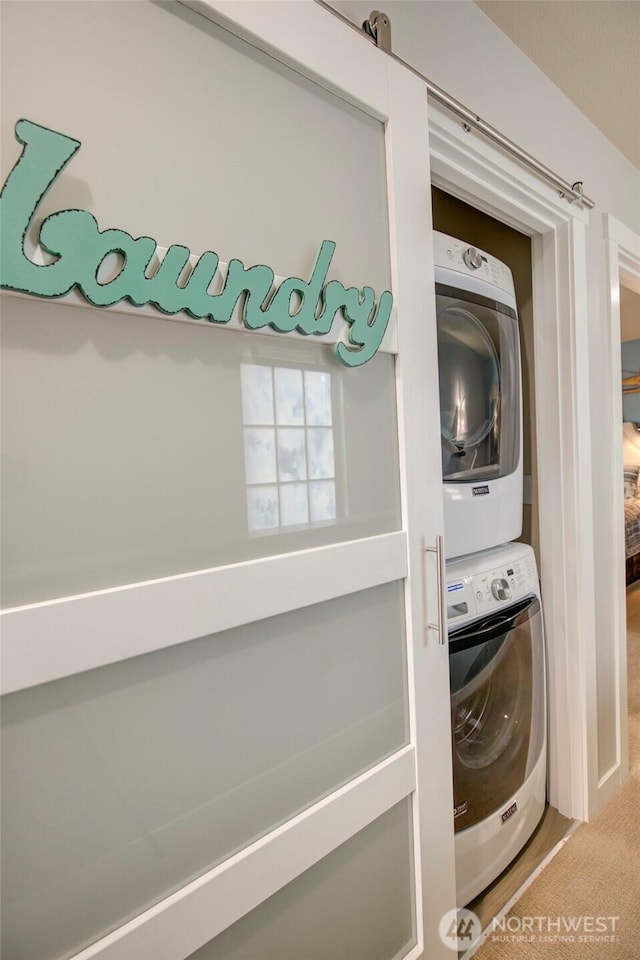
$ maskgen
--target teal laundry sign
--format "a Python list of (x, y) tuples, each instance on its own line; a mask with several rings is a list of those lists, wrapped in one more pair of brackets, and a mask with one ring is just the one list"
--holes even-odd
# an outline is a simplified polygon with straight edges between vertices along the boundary
[[(81, 142), (22, 118), (15, 126), (15, 136), (24, 147), (0, 194), (0, 287), (46, 298), (62, 297), (76, 287), (92, 305), (104, 308), (126, 299), (138, 307), (149, 304), (166, 314), (187, 313), (190, 317), (218, 324), (229, 324), (238, 301), (242, 301), (241, 320), (249, 331), (268, 327), (284, 335), (294, 330), (304, 335), (327, 336), (338, 313), (347, 322), (346, 341), (336, 343), (334, 350), (342, 363), (351, 367), (366, 363), (378, 351), (388, 325), (393, 302), (392, 293), (384, 290), (377, 301), (372, 287), (348, 287), (327, 277), (336, 244), (326, 239), (322, 242), (309, 280), (291, 277), (275, 285), (275, 274), (267, 265), (244, 266), (241, 260), (230, 259), (223, 282), (218, 278), (219, 256), (210, 250), (201, 254), (185, 282), (179, 284), (192, 255), (188, 247), (172, 244), (154, 268), (157, 241), (145, 236), (135, 238), (120, 228), (101, 230), (93, 214), (81, 209), (65, 209), (47, 216), (40, 227), (39, 245), (56, 259), (50, 264), (36, 264), (25, 253), (25, 237), (40, 202), (80, 147)], [(120, 256), (122, 265), (117, 275), (103, 282), (98, 278), (101, 265), (112, 253)], [(215, 295), (208, 291), (213, 282), (222, 287)]]

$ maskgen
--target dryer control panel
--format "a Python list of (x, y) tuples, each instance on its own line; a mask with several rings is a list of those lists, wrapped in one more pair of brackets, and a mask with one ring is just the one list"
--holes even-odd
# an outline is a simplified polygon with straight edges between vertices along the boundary
[(527, 595), (539, 595), (539, 588), (535, 556), (531, 547), (523, 544), (512, 544), (505, 547), (497, 548), (472, 557), (456, 560), (446, 565), (446, 601), (448, 628), (454, 628), (468, 621), (500, 609)]
[[(515, 297), (515, 292), (512, 275), (509, 267), (494, 257), (482, 250), (450, 236), (434, 231), (434, 259), (435, 267), (457, 272), (469, 277), (473, 276), (498, 287)], [(439, 277), (436, 273), (436, 279), (444, 282), (445, 277)]]

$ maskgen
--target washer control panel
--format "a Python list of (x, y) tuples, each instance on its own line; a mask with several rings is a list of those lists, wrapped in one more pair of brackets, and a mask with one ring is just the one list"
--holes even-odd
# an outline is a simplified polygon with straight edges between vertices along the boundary
[(475, 556), (446, 564), (446, 601), (448, 626), (452, 628), (462, 624), (466, 621), (493, 611), (510, 604), (524, 596), (538, 593), (538, 580), (535, 556), (532, 549), (526, 545), (516, 544), (505, 550), (501, 548), (488, 552), (483, 556), (487, 567), (482, 567), (482, 561)]
[(462, 273), (468, 276), (473, 275), (496, 286), (514, 296), (515, 292), (511, 271), (504, 263), (482, 250), (450, 236), (434, 231), (434, 258), (435, 266)]

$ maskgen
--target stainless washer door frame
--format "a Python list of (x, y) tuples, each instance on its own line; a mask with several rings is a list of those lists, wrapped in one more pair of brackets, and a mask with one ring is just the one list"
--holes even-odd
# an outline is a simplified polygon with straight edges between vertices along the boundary
[(444, 482), (475, 482), (494, 479), (511, 474), (516, 469), (520, 446), (520, 353), (517, 311), (498, 300), (441, 283), (435, 283), (439, 355), (441, 436), (443, 476)]
[(449, 637), (454, 806), (455, 832), (476, 824), (501, 808), (522, 786), (543, 749), (545, 732), (544, 647), (540, 600), (535, 596), (529, 596), (499, 611), (453, 631)]

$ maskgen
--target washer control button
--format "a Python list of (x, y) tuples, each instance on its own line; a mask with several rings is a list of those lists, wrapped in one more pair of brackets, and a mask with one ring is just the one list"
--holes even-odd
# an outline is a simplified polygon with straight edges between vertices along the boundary
[(509, 599), (511, 592), (509, 582), (504, 578), (495, 578), (491, 584), (491, 590), (495, 599), (501, 601)]
[(479, 269), (483, 263), (483, 259), (479, 251), (474, 247), (469, 247), (464, 251), (463, 256), (464, 263), (471, 269)]

